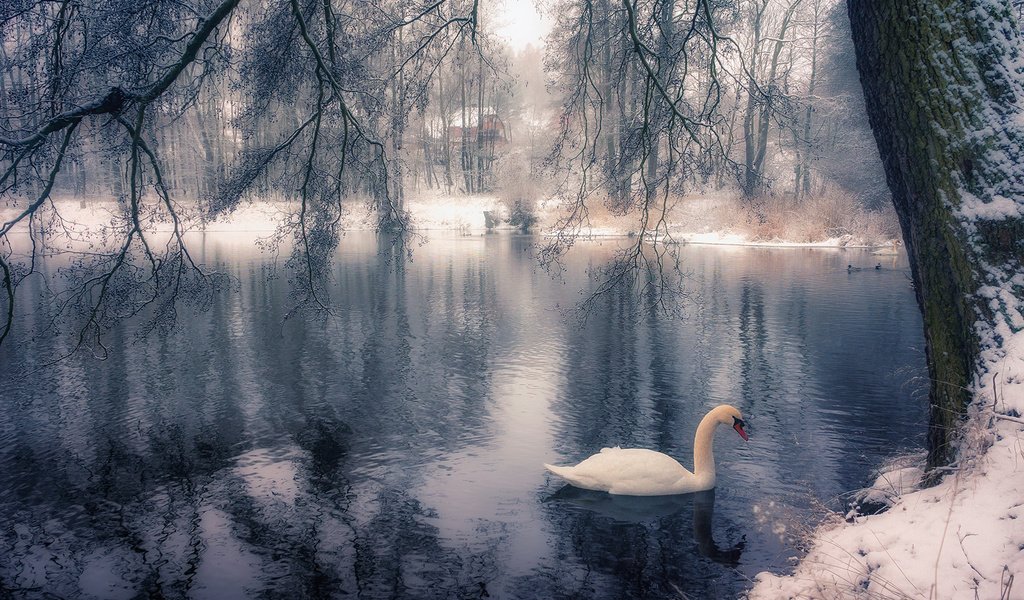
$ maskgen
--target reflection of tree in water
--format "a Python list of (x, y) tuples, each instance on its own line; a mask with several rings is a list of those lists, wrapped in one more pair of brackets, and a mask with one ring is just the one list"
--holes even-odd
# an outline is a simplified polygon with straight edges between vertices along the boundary
[[(14, 440), (5, 436), (0, 448), (0, 463), (11, 466), (0, 480), (0, 489), (15, 491), (16, 496), (0, 495), (0, 553), (0, 581), (9, 588), (35, 587), (58, 593), (70, 593), (78, 589), (80, 577), (90, 561), (101, 559), (110, 564), (112, 572), (142, 589), (175, 596), (162, 582), (174, 567), (158, 546), (174, 531), (187, 538), (199, 504), (197, 491), (212, 474), (227, 465), (241, 433), (236, 397), (209, 399), (196, 376), (171, 403), (166, 390), (180, 384), (162, 362), (167, 358), (166, 345), (134, 346), (124, 327), (111, 331), (111, 354), (107, 363), (98, 363), (88, 355), (75, 355), (36, 377), (34, 385), (9, 386), (11, 403), (3, 421)], [(44, 358), (63, 355), (58, 338), (42, 336), (23, 340), (22, 350)], [(191, 403), (213, 403), (218, 410), (193, 410)], [(129, 372), (155, 375), (146, 379), (128, 377)], [(186, 559), (175, 579), (192, 568)], [(181, 544), (189, 548), (198, 545), (190, 541)], [(0, 359), (12, 369), (17, 365)]]
[[(228, 516), (227, 524), (214, 535), (237, 540), (243, 554), (256, 559), (260, 580), (252, 582), (268, 594), (299, 598), (321, 598), (361, 590), (366, 597), (466, 597), (495, 576), (492, 550), (449, 549), (439, 544), (436, 528), (426, 523), (433, 515), (403, 491), (385, 487), (358, 502), (376, 506), (368, 521), (353, 515), (354, 489), (337, 476), (346, 461), (348, 428), (342, 423), (313, 418), (294, 437), (309, 457), (297, 474), (298, 500), (291, 503), (268, 496), (255, 496), (232, 467), (234, 448), (213, 438), (187, 438), (180, 427), (153, 428), (148, 453), (135, 453), (118, 440), (108, 439), (97, 452), (94, 484), (35, 506), (32, 514), (11, 515), (12, 521), (36, 524), (4, 532), (3, 547), (9, 560), (0, 580), (10, 590), (25, 584), (19, 572), (33, 561), (32, 550), (57, 538), (59, 559), (38, 582), (52, 592), (73, 594), (90, 558), (98, 551), (110, 557), (110, 576), (131, 582), (139, 594), (163, 597), (184, 597), (195, 589), (197, 574), (214, 541), (205, 520), (212, 511)], [(61, 515), (66, 522), (56, 524), (52, 516)], [(460, 570), (445, 565), (464, 565)]]
[(769, 382), (773, 381), (771, 362), (768, 353), (768, 334), (765, 322), (764, 294), (759, 282), (744, 278), (741, 286), (739, 304), (739, 336), (742, 355), (739, 367), (740, 387), (745, 403), (755, 402), (767, 395)]
[(674, 365), (692, 360), (690, 353), (680, 348), (676, 320), (666, 316), (656, 303), (656, 296), (651, 294), (646, 297), (645, 328), (646, 337), (649, 342), (649, 352), (650, 394), (655, 422), (652, 428), (654, 435), (653, 442), (656, 448), (675, 454), (682, 448), (692, 448), (681, 431), (679, 418), (680, 404), (685, 402), (700, 403), (701, 397), (685, 393), (680, 388), (679, 374)]
[[(667, 313), (655, 294), (640, 295), (628, 287), (614, 287), (592, 300), (584, 327), (569, 328), (566, 376), (566, 391), (556, 410), (561, 417), (562, 438), (568, 437), (567, 446), (595, 451), (606, 445), (641, 446), (661, 450), (689, 462), (686, 457), (692, 450), (692, 428), (683, 425), (683, 420), (702, 407), (707, 399), (682, 386), (682, 368), (686, 368), (689, 349), (681, 349), (679, 331), (680, 319)], [(584, 456), (566, 457), (573, 460)]]
[[(628, 519), (557, 501), (542, 505), (542, 525), (520, 521), (533, 506), (527, 496), (510, 520), (498, 512), (454, 535), (468, 524), (433, 508), (427, 477), (449, 457), (484, 446), (501, 422), (493, 415), (492, 371), (508, 350), (520, 351), (519, 329), (530, 313), (511, 309), (545, 288), (526, 289), (501, 266), (472, 255), (399, 264), (373, 253), (337, 262), (334, 318), (281, 320), (291, 306), (286, 288), (256, 265), (239, 267), (240, 294), (219, 296), (209, 311), (181, 321), (179, 331), (133, 344), (131, 327), (113, 332), (112, 356), (105, 364), (77, 355), (29, 385), (9, 389), (0, 428), (0, 589), (33, 588), (74, 597), (84, 581), (102, 576), (150, 597), (212, 596), (211, 578), (230, 576), (253, 595), (303, 597), (343, 596), (472, 597), (488, 592), (516, 597), (677, 597), (676, 588), (692, 597), (736, 596), (742, 576), (732, 571), (739, 549), (713, 543), (740, 539), (737, 524), (700, 519), (701, 505), (686, 500), (681, 510)], [(838, 457), (861, 450), (841, 443), (834, 450), (807, 452), (789, 442), (799, 423), (791, 413), (766, 411), (805, 401), (800, 386), (830, 387), (854, 377), (823, 353), (855, 346), (853, 337), (828, 341), (825, 290), (788, 290), (785, 280), (748, 283), (714, 272), (698, 324), (646, 314), (632, 293), (604, 296), (584, 330), (567, 329), (564, 359), (557, 371), (566, 383), (554, 405), (557, 451), (581, 456), (611, 442), (656, 447), (688, 462), (692, 428), (679, 423), (701, 411), (689, 404), (720, 395), (767, 394), (753, 422), (774, 434), (756, 438), (761, 455), (793, 457), (769, 482), (809, 472), (827, 490), (848, 476), (833, 469)], [(64, 353), (56, 339), (41, 337), (18, 342), (26, 358), (0, 353), (0, 380), (18, 363)], [(749, 574), (766, 560), (764, 534), (749, 524), (750, 550), (738, 568)], [(726, 483), (720, 512), (742, 515), (753, 492)], [(529, 538), (550, 538), (551, 562), (540, 565), (516, 554)], [(734, 479), (760, 475), (732, 457), (743, 470)], [(729, 376), (712, 379), (706, 371), (724, 366)], [(808, 415), (828, 402), (814, 396)], [(758, 469), (780, 468), (768, 459)], [(895, 414), (895, 402), (878, 414)]]
[(713, 563), (720, 563), (728, 568), (738, 564), (744, 543), (728, 547), (715, 543), (714, 531), (724, 540), (740, 537), (732, 525), (713, 525), (714, 492), (678, 496), (648, 497), (617, 496), (565, 486), (544, 502), (545, 514), (554, 529), (556, 563), (542, 568), (543, 581), (549, 586), (544, 592), (553, 597), (621, 598), (692, 597), (730, 597), (743, 589), (743, 580)]
[(707, 399), (712, 396), (713, 386), (711, 373), (727, 360), (728, 348), (721, 343), (721, 322), (727, 322), (731, 317), (730, 296), (727, 292), (721, 257), (717, 254), (705, 258), (704, 267), (693, 276), (696, 301), (690, 304), (689, 322), (694, 327), (691, 344), (688, 349), (691, 359), (689, 367), (690, 374), (685, 383), (686, 388), (694, 398)]
[[(0, 495), (0, 542), (0, 590), (34, 588), (74, 596), (98, 557), (103, 585), (123, 583), (139, 594), (170, 598), (211, 594), (203, 573), (215, 568), (253, 590), (286, 597), (330, 597), (362, 590), (366, 597), (468, 597), (485, 591), (496, 570), (494, 555), (502, 536), (488, 531), (481, 547), (442, 545), (430, 511), (407, 491), (416, 487), (417, 470), (397, 461), (388, 466), (385, 480), (352, 479), (352, 454), (385, 441), (400, 462), (420, 455), (440, 437), (461, 444), (453, 430), (487, 422), (481, 404), (487, 396), (486, 347), (495, 321), (482, 311), (494, 304), (491, 278), (472, 265), (445, 284), (454, 299), (421, 341), (410, 333), (424, 308), (407, 303), (423, 296), (400, 259), (391, 270), (372, 263), (345, 265), (353, 294), (372, 293), (371, 302), (347, 296), (342, 302), (362, 305), (329, 324), (299, 319), (280, 321), (290, 304), (279, 283), (257, 271), (242, 275), (242, 295), (221, 295), (209, 311), (181, 323), (181, 331), (135, 345), (118, 329), (111, 362), (96, 366), (88, 356), (75, 355), (38, 386), (20, 386), (5, 417), (0, 461), (15, 466)], [(447, 411), (446, 377), (419, 377), (427, 363), (462, 375), (456, 410)], [(263, 468), (291, 464), (282, 481), (250, 482)], [(263, 452), (267, 461), (240, 472), (239, 456)], [(33, 356), (56, 355), (60, 349), (34, 348)], [(80, 382), (79, 389), (60, 389), (62, 378)], [(295, 488), (294, 498), (282, 497), (279, 486)], [(30, 343), (54, 345), (56, 340), (44, 337)], [(76, 410), (71, 423), (65, 422), (69, 405)], [(437, 436), (417, 435), (429, 426)]]
[(422, 302), (420, 319), (424, 327), (423, 337), (417, 349), (420, 360), (417, 376), (418, 395), (431, 409), (422, 415), (440, 428), (437, 441), (447, 449), (455, 449), (466, 433), (481, 434), (489, 421), (486, 408), (490, 397), (492, 349), (499, 318), (496, 314), (497, 296), (494, 273), (472, 255), (426, 265), (419, 297)]
[(490, 312), (495, 304), (493, 276), (471, 260), (451, 263), (441, 271), (437, 261), (428, 261), (421, 269), (412, 270), (399, 251), (397, 255), (378, 253), (374, 262), (343, 262), (339, 267), (338, 316), (329, 323), (325, 337), (332, 339), (323, 353), (333, 356), (333, 364), (327, 366), (331, 379), (330, 392), (355, 430), (356, 439), (375, 445), (386, 445), (390, 450), (427, 456), (426, 452), (452, 450), (465, 443), (470, 433), (478, 432), (489, 422), (485, 408), (490, 386), (489, 345), (497, 321)]
[(570, 448), (592, 448), (596, 451), (602, 444), (636, 445), (644, 440), (636, 438), (643, 435), (638, 405), (639, 375), (641, 367), (638, 363), (637, 300), (633, 290), (623, 287), (614, 287), (593, 301), (584, 326), (569, 328), (567, 345), (573, 349), (566, 357), (566, 395), (558, 401), (555, 411), (562, 416), (562, 437), (570, 437), (569, 441), (561, 443)]
[[(73, 593), (90, 559), (108, 557), (111, 573), (137, 587), (142, 592), (171, 597), (183, 595), (191, 586), (190, 578), (198, 564), (203, 545), (198, 529), (202, 489), (228, 460), (232, 446), (213, 440), (186, 436), (181, 427), (173, 426), (152, 428), (141, 435), (151, 443), (149, 452), (140, 453), (118, 438), (98, 436), (93, 453), (95, 459), (87, 463), (60, 453), (49, 454), (34, 467), (47, 474), (31, 499), (25, 497), (16, 505), (0, 505), (3, 522), (23, 525), (2, 530), (5, 564), (0, 567), (0, 575), (18, 588), (31, 581), (56, 594)], [(86, 484), (75, 484), (60, 475), (81, 467), (91, 474)], [(53, 553), (49, 564), (40, 564), (40, 552)]]
[(425, 521), (435, 516), (401, 489), (382, 490), (375, 500), (377, 507), (371, 518), (359, 532), (355, 544), (356, 559), (354, 567), (356, 582), (361, 596), (371, 598), (416, 598), (439, 597), (462, 598), (478, 597), (488, 582), (495, 578), (497, 568), (493, 544), (480, 552), (447, 548), (439, 543), (437, 529)]

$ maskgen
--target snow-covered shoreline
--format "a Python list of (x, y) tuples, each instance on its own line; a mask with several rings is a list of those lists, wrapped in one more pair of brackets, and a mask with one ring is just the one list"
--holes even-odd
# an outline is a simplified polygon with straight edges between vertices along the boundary
[[(828, 236), (809, 241), (800, 241), (776, 237), (761, 239), (727, 226), (696, 222), (683, 216), (669, 226), (672, 242), (699, 245), (742, 246), (779, 248), (876, 249), (878, 254), (897, 254), (902, 252), (901, 243), (895, 239), (876, 240), (862, 234), (848, 234)], [(464, 197), (430, 196), (406, 202), (406, 207), (412, 219), (413, 228), (420, 232), (450, 231), (468, 235), (487, 233), (485, 211), (503, 219), (507, 218), (508, 210), (497, 197), (482, 195)], [(189, 230), (209, 233), (273, 233), (296, 212), (297, 204), (286, 201), (249, 201), (216, 220), (203, 222), (187, 219)], [(104, 200), (57, 199), (54, 203), (62, 219), (77, 229), (92, 230), (110, 226), (122, 210), (116, 202)], [(590, 223), (579, 228), (575, 236), (580, 240), (622, 238), (634, 236), (630, 220), (612, 217), (601, 223)], [(375, 216), (368, 207), (354, 206), (343, 216), (342, 225), (346, 231), (372, 231), (376, 225)], [(537, 235), (554, 236), (559, 206), (552, 201), (538, 205), (539, 225), (530, 230)], [(144, 225), (147, 230), (155, 232), (171, 232), (171, 222), (155, 221)], [(16, 208), (0, 206), (0, 221), (6, 221), (18, 215)], [(490, 231), (519, 231), (516, 227), (503, 223)], [(697, 200), (705, 205), (710, 200)]]
[(759, 574), (755, 585), (748, 595), (749, 599), (844, 598), (1001, 599), (1024, 598), (1024, 584), (1013, 579), (1024, 570), (1024, 418), (1024, 331), (1003, 327), (995, 333), (1004, 339), (1001, 348), (993, 344), (981, 356), (987, 372), (973, 390), (975, 398), (962, 431), (958, 462), (937, 486), (907, 492), (898, 497), (888, 511), (877, 515), (856, 517), (849, 523), (837, 518), (820, 527), (813, 537), (810, 550), (790, 575)]

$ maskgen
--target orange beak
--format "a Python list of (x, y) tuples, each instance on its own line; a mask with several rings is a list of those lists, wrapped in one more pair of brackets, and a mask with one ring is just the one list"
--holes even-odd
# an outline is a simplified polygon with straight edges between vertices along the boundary
[(748, 441), (749, 437), (743, 428), (743, 426), (740, 422), (736, 422), (733, 427), (741, 437), (744, 441)]

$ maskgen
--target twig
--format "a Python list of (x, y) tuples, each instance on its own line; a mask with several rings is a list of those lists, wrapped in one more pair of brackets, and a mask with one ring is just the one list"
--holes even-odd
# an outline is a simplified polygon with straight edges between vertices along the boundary
[(995, 412), (994, 417), (998, 419), (1009, 421), (1020, 424), (1024, 425), (1024, 419), (1019, 418), (1008, 415), (1000, 414)]
[(968, 537), (977, 535), (978, 534), (971, 533), (965, 534), (962, 536), (959, 534), (961, 527), (958, 526), (957, 535), (959, 542), (961, 548), (968, 565), (984, 580), (988, 580), (973, 564), (967, 554), (963, 542)]
[(1000, 584), (1001, 589), (1000, 596), (1000, 600), (1010, 600), (1010, 594), (1014, 580), (1014, 574), (1009, 571), (1008, 567), (1005, 564), (1001, 573)]

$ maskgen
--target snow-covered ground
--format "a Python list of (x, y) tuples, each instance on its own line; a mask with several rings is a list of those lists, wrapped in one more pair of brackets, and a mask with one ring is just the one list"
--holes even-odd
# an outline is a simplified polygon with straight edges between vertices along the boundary
[[(855, 517), (850, 523), (838, 518), (822, 526), (814, 535), (810, 552), (799, 562), (793, 575), (781, 576), (761, 572), (749, 599), (832, 598), (1010, 599), (1024, 598), (1024, 581), (1013, 581), (1024, 572), (1024, 418), (1024, 330), (1012, 331), (1004, 324), (996, 333), (1005, 339), (1001, 349), (991, 348), (982, 355), (988, 372), (975, 389), (975, 398), (961, 444), (958, 465), (936, 486), (894, 495), (892, 508), (880, 515)], [(905, 484), (914, 480), (914, 474), (901, 471), (887, 474), (883, 481)]]
[[(858, 232), (787, 239), (784, 235), (754, 235), (740, 222), (731, 225), (725, 220), (737, 218), (730, 199), (696, 198), (685, 200), (685, 207), (672, 212), (668, 227), (674, 241), (697, 244), (849, 248), (880, 247), (879, 252), (898, 252), (897, 241), (873, 232)], [(446, 230), (474, 234), (486, 232), (485, 211), (501, 219), (508, 219), (509, 210), (497, 197), (488, 195), (454, 196), (427, 193), (417, 195), (405, 203), (414, 228), (421, 231)], [(208, 232), (272, 232), (298, 210), (297, 204), (283, 201), (244, 201), (237, 209), (201, 226)], [(122, 210), (117, 203), (107, 200), (89, 199), (84, 202), (77, 199), (59, 199), (54, 202), (62, 219), (84, 229), (109, 225)], [(578, 231), (580, 238), (622, 237), (635, 233), (636, 219), (611, 214), (598, 210)], [(352, 203), (341, 224), (348, 231), (369, 230), (375, 227), (375, 216), (367, 205)], [(533, 231), (544, 234), (552, 234), (563, 209), (556, 200), (538, 202), (535, 215), (539, 220)], [(0, 221), (6, 221), (19, 214), (14, 206), (0, 206)], [(147, 230), (170, 231), (170, 222), (157, 222), (147, 225)], [(516, 229), (505, 222), (495, 229)], [(197, 229), (201, 225), (194, 221), (190, 228)]]
[[(414, 227), (421, 230), (449, 230), (469, 232), (482, 232), (486, 230), (484, 211), (500, 212), (502, 216), (507, 216), (507, 211), (494, 196), (453, 197), (425, 196), (407, 202), (406, 208), (412, 216)], [(234, 210), (202, 225), (206, 232), (271, 232), (299, 210), (298, 203), (286, 201), (244, 201)], [(123, 210), (116, 202), (104, 199), (80, 199), (60, 198), (53, 203), (62, 219), (84, 229), (108, 225)], [(351, 203), (342, 221), (343, 228), (353, 231), (374, 229), (376, 222), (375, 215), (369, 206), (361, 203)], [(0, 204), (0, 221), (6, 221), (18, 215), (23, 206)], [(158, 222), (145, 226), (149, 231), (170, 231), (170, 222)], [(190, 229), (201, 227), (197, 221), (191, 221)], [(51, 210), (48, 204), (43, 212)]]

